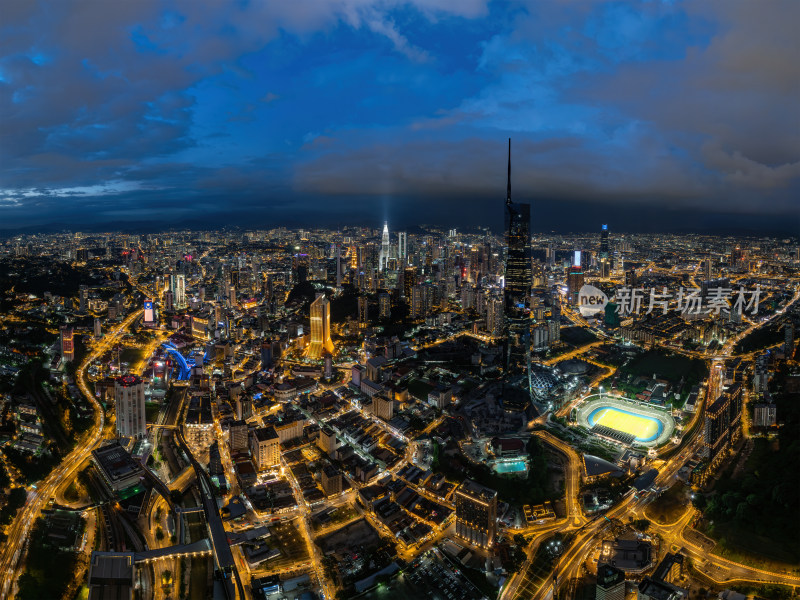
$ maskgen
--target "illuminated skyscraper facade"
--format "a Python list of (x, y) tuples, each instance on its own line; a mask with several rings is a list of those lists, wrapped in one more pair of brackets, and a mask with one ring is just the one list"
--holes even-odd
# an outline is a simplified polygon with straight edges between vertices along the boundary
[(601, 230), (600, 247), (599, 258), (600, 276), (606, 278), (610, 276), (610, 267), (609, 236), (608, 225), (603, 224)]
[(308, 357), (314, 359), (321, 359), (326, 351), (332, 354), (334, 353), (334, 348), (330, 334), (330, 302), (324, 295), (320, 295), (311, 305), (310, 310), (310, 318), (311, 340), (307, 352)]
[(61, 349), (62, 359), (65, 363), (74, 360), (74, 333), (72, 327), (63, 326), (60, 328), (61, 340)]
[(505, 309), (506, 327), (505, 372), (503, 398), (503, 405), (508, 410), (524, 410), (530, 402), (530, 345), (531, 325), (528, 304), (532, 282), (530, 242), (530, 205), (511, 202), (511, 144), (509, 140), (507, 195), (505, 210), (506, 244), (507, 248), (505, 271)]
[(388, 223), (385, 223), (383, 230), (381, 243), (381, 247), (379, 255), (379, 271), (383, 271), (387, 264), (390, 256), (390, 237), (388, 227)]
[(466, 478), (455, 491), (456, 519), (456, 535), (470, 543), (483, 548), (492, 547), (497, 533), (497, 492)]
[(398, 259), (401, 266), (407, 264), (407, 232), (398, 232)]
[(175, 279), (174, 302), (176, 310), (183, 310), (187, 308), (187, 304), (185, 292), (185, 275), (181, 274), (176, 274)]

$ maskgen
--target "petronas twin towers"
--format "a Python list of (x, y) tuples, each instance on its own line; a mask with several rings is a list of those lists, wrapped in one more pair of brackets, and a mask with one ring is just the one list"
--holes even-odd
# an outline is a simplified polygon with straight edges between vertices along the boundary
[(530, 402), (530, 334), (529, 299), (532, 281), (530, 238), (530, 204), (514, 203), (511, 199), (511, 141), (509, 138), (508, 161), (507, 196), (505, 204), (505, 230), (507, 250), (505, 268), (505, 329), (506, 339), (504, 351), (505, 362), (504, 367), (503, 404), (506, 409), (515, 410), (524, 410)]

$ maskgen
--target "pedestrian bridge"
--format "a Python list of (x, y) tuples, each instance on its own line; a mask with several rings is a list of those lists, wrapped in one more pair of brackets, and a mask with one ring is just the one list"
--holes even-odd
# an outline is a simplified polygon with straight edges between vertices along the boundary
[(157, 560), (186, 556), (192, 556), (211, 555), (212, 551), (208, 538), (205, 538), (196, 542), (189, 544), (180, 544), (157, 549), (148, 550), (134, 553), (134, 561), (137, 563), (145, 563)]

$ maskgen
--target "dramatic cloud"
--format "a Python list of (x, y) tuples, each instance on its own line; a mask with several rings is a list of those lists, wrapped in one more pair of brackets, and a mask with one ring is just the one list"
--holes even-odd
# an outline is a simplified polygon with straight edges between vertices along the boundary
[[(466, 201), (472, 212), (458, 211), (463, 222), (486, 223), (488, 202), (503, 195), (505, 137), (514, 138), (514, 194), (556, 208), (559, 202), (726, 211), (798, 217), (800, 185), (800, 45), (795, 31), (800, 9), (796, 1), (602, 2), (587, 0), (494, 3), (478, 0), (296, 0), (289, 2), (156, 1), (110, 2), (10, 0), (4, 3), (0, 36), (0, 228), (50, 223), (114, 222), (215, 217), (300, 220), (306, 210), (337, 219), (332, 207), (409, 215), (408, 207), (438, 204), (435, 213), (445, 218)], [(547, 226), (560, 226), (555, 209)]]

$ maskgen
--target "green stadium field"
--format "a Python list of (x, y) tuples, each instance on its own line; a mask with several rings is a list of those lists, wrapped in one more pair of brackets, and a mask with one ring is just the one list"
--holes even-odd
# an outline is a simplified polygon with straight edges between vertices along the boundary
[(651, 417), (637, 415), (614, 408), (608, 407), (599, 410), (592, 414), (592, 424), (598, 424), (625, 433), (632, 435), (639, 441), (648, 441), (656, 439), (661, 432), (661, 426), (658, 420)]

